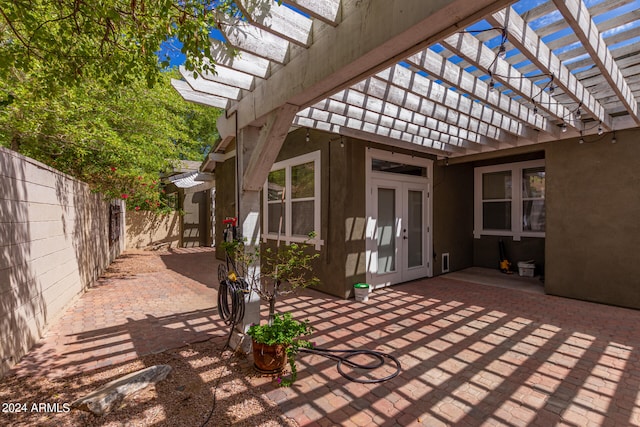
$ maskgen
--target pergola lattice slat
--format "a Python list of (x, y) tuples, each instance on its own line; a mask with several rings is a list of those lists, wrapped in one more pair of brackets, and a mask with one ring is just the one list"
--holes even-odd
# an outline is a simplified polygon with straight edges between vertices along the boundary
[(276, 35), (261, 29), (239, 19), (230, 17), (223, 15), (224, 17), (220, 19), (221, 23), (221, 30), (231, 45), (238, 49), (279, 64), (284, 64), (288, 62), (289, 58), (289, 42), (281, 38)]
[(541, 70), (552, 75), (554, 80), (550, 83), (559, 85), (577, 104), (582, 104), (583, 108), (601, 122), (608, 129), (612, 129), (612, 120), (599, 103), (584, 87), (569, 70), (549, 49), (536, 34), (512, 8), (507, 8), (487, 18), (489, 22), (496, 26), (504, 27), (509, 35), (509, 40), (530, 60)]
[[(446, 89), (441, 85), (418, 74), (412, 73), (404, 67), (396, 65), (390, 69), (376, 74), (376, 77), (392, 85), (401, 87), (416, 94), (420, 94), (430, 100), (439, 104), (459, 111), (465, 114), (501, 128), (524, 138), (535, 140), (538, 134), (533, 131), (528, 131), (521, 123), (497, 111), (463, 96), (458, 92)], [(528, 108), (507, 98), (502, 104), (504, 110), (509, 111), (511, 116), (525, 118), (529, 124), (543, 126), (544, 122), (540, 116), (536, 117)], [(550, 127), (550, 131), (555, 130)]]
[(238, 71), (263, 79), (268, 77), (270, 69), (270, 61), (247, 52), (243, 52), (240, 56), (232, 53), (230, 48), (219, 40), (211, 39), (211, 47), (212, 55), (215, 60), (216, 66), (219, 64)]
[[(327, 100), (316, 103), (313, 107), (337, 114), (371, 123), (393, 128), (415, 134), (425, 138), (449, 144), (468, 147), (479, 141), (486, 141), (485, 137), (460, 128), (449, 126), (429, 117), (398, 107), (394, 114), (387, 111), (376, 111), (367, 104), (367, 109), (348, 104), (335, 99), (339, 96), (333, 96)], [(407, 116), (406, 120), (400, 117), (403, 113)]]
[(231, 100), (238, 100), (240, 97), (240, 89), (235, 87), (230, 86), (199, 77), (194, 76), (193, 72), (186, 70), (183, 66), (179, 66), (179, 71), (182, 76), (189, 85), (195, 90), (208, 94), (214, 95)]
[[(639, 36), (637, 10), (629, 6), (639, 0), (604, 0), (588, 8), (579, 0), (546, 0), (532, 8), (525, 2), (511, 8), (511, 0), (444, 0), (431, 4), (416, 0), (406, 0), (402, 8), (373, 0), (283, 0), (294, 9), (269, 0), (240, 0), (239, 5), (247, 19), (226, 18), (222, 30), (229, 43), (211, 42), (219, 73), (204, 73), (196, 79), (186, 71), (184, 84), (173, 84), (184, 98), (209, 105), (227, 105), (227, 112), (220, 125), (236, 114), (238, 128), (266, 125), (272, 113), (285, 105), (302, 109), (293, 118), (294, 125), (314, 127), (342, 134), (367, 136), (390, 145), (393, 141), (443, 155), (464, 155), (573, 137), (580, 133), (591, 134), (599, 124), (607, 131), (639, 126), (636, 97), (640, 92), (640, 53), (637, 46), (624, 43)], [(502, 27), (507, 37), (502, 42), (508, 51), (506, 59), (497, 56)], [(564, 134), (559, 131), (563, 122), (573, 130)], [(227, 44), (242, 52), (236, 56)], [(491, 91), (490, 79), (499, 83)], [(484, 19), (484, 25), (467, 27)], [(555, 90), (549, 91), (550, 77)], [(611, 51), (604, 42), (616, 48)], [(580, 109), (584, 116), (574, 114)]]
[(322, 1), (314, 0), (288, 0), (284, 3), (290, 4), (307, 14), (313, 16), (313, 17), (333, 26), (337, 26), (340, 20), (341, 4), (341, 0), (326, 0)]
[[(368, 79), (364, 85), (365, 93), (352, 87), (333, 95), (329, 99), (337, 102), (346, 107), (352, 106), (364, 111), (371, 111), (393, 119), (405, 121), (409, 123), (458, 138), (474, 144), (490, 145), (495, 143), (483, 134), (474, 132), (465, 127), (458, 126), (435, 117), (428, 110), (426, 105), (410, 108), (406, 108), (405, 104), (411, 107), (411, 94), (397, 87), (385, 86), (375, 79)], [(376, 97), (380, 92), (386, 89), (384, 98)], [(427, 104), (418, 98), (413, 102)], [(423, 109), (428, 114), (422, 114)]]
[[(517, 119), (524, 120), (530, 127), (541, 127), (546, 125), (542, 119), (538, 117), (531, 111), (525, 111), (521, 104), (514, 105), (510, 98), (498, 91), (492, 93), (488, 84), (449, 61), (445, 60), (442, 56), (434, 52), (430, 48), (408, 58), (407, 61), (417, 67), (468, 94), (494, 107), (501, 112)], [(531, 137), (531, 133), (527, 134), (515, 133), (524, 138)], [(512, 132), (512, 128), (504, 128), (507, 132)], [(507, 142), (508, 137), (504, 136), (503, 140)]]
[[(329, 112), (325, 110), (312, 107), (308, 107), (297, 114), (296, 121), (300, 123), (300, 119), (306, 118), (342, 127), (364, 132), (370, 135), (374, 135), (389, 138), (396, 138), (402, 141), (439, 150), (443, 152), (464, 151), (463, 148), (459, 147), (454, 144), (435, 140), (411, 133), (406, 131), (399, 123), (392, 127), (373, 123)], [(457, 142), (451, 138), (450, 142)]]
[(311, 39), (312, 21), (298, 13), (284, 6), (275, 5), (271, 6), (269, 1), (261, 0), (240, 0), (236, 3), (252, 23), (263, 30), (282, 37), (287, 40), (302, 46), (307, 47), (311, 44)]
[[(496, 80), (507, 86), (526, 99), (534, 103), (557, 119), (575, 128), (579, 126), (569, 110), (559, 104), (544, 91), (534, 85), (524, 76), (506, 61), (501, 59), (487, 47), (469, 34), (458, 33), (445, 39), (443, 42), (448, 48), (457, 52), (470, 62), (487, 72)], [(544, 123), (539, 128), (554, 135), (554, 127), (547, 119), (543, 119)], [(533, 116), (539, 116), (532, 111)]]
[(171, 83), (174, 88), (185, 100), (199, 104), (212, 107), (226, 109), (228, 105), (228, 99), (194, 90), (187, 82), (175, 79), (171, 79)]
[[(420, 102), (415, 113), (451, 126), (456, 129), (465, 129), (470, 133), (475, 133), (479, 138), (472, 136), (469, 140), (480, 144), (493, 145), (495, 141), (503, 141), (515, 145), (515, 137), (496, 127), (447, 107), (442, 106), (423, 98)], [(368, 90), (376, 86), (376, 80), (369, 78), (365, 84), (367, 93), (350, 88), (331, 96), (330, 98), (373, 111), (392, 116), (398, 114), (397, 110), (404, 109), (411, 111), (406, 91), (398, 87), (383, 99), (375, 97), (376, 90)], [(397, 111), (389, 111), (394, 109)]]
[(581, 0), (552, 0), (567, 21), (582, 44), (594, 61), (605, 79), (616, 93), (634, 121), (640, 125), (640, 117), (638, 117), (638, 109), (637, 102), (634, 97), (612, 56), (585, 5)]
[(252, 90), (254, 87), (256, 78), (249, 74), (244, 73), (216, 63), (214, 72), (205, 71), (201, 73), (201, 77), (208, 80), (224, 84), (233, 87), (246, 90)]

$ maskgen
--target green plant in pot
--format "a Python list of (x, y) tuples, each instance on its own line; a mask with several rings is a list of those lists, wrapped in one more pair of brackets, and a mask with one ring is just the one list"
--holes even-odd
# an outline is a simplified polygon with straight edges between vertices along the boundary
[(275, 313), (272, 323), (250, 326), (247, 334), (252, 337), (253, 345), (254, 361), (257, 369), (264, 372), (279, 372), (287, 361), (291, 370), (291, 378), (279, 378), (280, 386), (289, 386), (297, 379), (296, 357), (300, 348), (313, 348), (312, 342), (301, 338), (313, 332), (313, 328), (309, 325), (308, 320), (300, 321), (294, 319), (290, 313)]
[[(285, 386), (291, 385), (297, 377), (295, 359), (299, 349), (312, 347), (310, 342), (301, 338), (311, 333), (312, 329), (307, 321), (298, 321), (289, 313), (277, 314), (275, 306), (278, 298), (303, 288), (317, 284), (319, 280), (312, 275), (312, 262), (319, 256), (308, 243), (292, 243), (288, 245), (281, 245), (277, 242), (275, 248), (269, 246), (261, 252), (256, 249), (252, 250), (245, 247), (243, 242), (224, 242), (222, 246), (234, 259), (235, 273), (247, 282), (251, 290), (257, 293), (263, 301), (267, 302), (269, 307), (267, 324), (252, 325), (246, 333), (252, 338), (254, 362), (257, 369), (264, 372), (280, 372), (288, 361), (292, 376), (288, 379), (280, 379), (280, 385)], [(250, 268), (260, 261), (260, 269)], [(315, 238), (315, 234), (310, 232), (309, 239)]]

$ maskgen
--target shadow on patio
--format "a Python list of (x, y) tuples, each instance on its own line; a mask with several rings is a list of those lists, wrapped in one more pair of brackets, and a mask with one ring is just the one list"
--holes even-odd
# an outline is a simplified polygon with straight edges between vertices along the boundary
[(375, 291), (367, 304), (332, 299), (313, 291), (289, 299), (279, 308), (309, 319), (318, 331), (315, 339), (319, 346), (331, 348), (366, 348), (386, 351), (399, 358), (404, 368), (399, 377), (384, 383), (367, 385), (351, 383), (339, 376), (332, 361), (316, 356), (300, 356), (299, 380), (293, 388), (268, 391), (267, 395), (277, 401), (286, 414), (303, 425), (313, 421), (321, 425), (497, 425), (552, 425), (561, 422), (565, 425), (640, 425), (640, 360), (637, 346), (640, 341), (640, 312), (632, 310), (472, 284), (444, 278), (435, 278)]
[[(107, 381), (152, 364), (167, 363), (175, 369), (169, 378), (101, 420), (78, 414), (14, 415), (9, 421), (26, 425), (85, 425), (124, 422), (146, 425), (199, 425), (212, 407), (212, 392), (217, 385), (217, 404), (210, 425), (293, 425), (291, 419), (301, 425), (353, 426), (460, 425), (640, 425), (640, 311), (619, 308), (490, 286), (483, 286), (443, 277), (419, 281), (375, 291), (366, 303), (337, 299), (309, 289), (278, 302), (277, 309), (311, 321), (317, 346), (336, 349), (357, 348), (375, 349), (391, 353), (400, 360), (404, 369), (398, 377), (379, 384), (355, 384), (339, 376), (334, 362), (317, 355), (301, 354), (298, 358), (299, 378), (292, 388), (275, 388), (275, 380), (255, 376), (249, 359), (219, 355), (228, 331), (215, 311), (215, 289), (184, 272), (186, 255), (154, 254), (142, 259), (149, 271), (141, 274), (120, 274), (104, 280), (75, 303), (15, 371), (27, 375), (3, 379), (0, 400), (70, 402)], [(175, 256), (175, 264), (164, 258)], [(42, 379), (48, 371), (53, 378)]]

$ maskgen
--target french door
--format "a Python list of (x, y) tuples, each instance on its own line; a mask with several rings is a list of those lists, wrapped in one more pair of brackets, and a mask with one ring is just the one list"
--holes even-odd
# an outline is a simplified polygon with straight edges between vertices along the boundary
[(429, 234), (428, 201), (429, 194), (426, 180), (417, 178), (384, 176), (372, 178), (370, 209), (373, 214), (373, 250), (371, 254), (371, 282), (376, 288), (428, 276), (430, 271), (428, 251)]

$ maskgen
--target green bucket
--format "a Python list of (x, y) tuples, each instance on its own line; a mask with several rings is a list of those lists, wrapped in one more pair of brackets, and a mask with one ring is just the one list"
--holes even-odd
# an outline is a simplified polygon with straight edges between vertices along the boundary
[(365, 283), (356, 283), (358, 284), (354, 284), (355, 298), (356, 302), (357, 301), (365, 302), (368, 301), (370, 289), (370, 285)]

